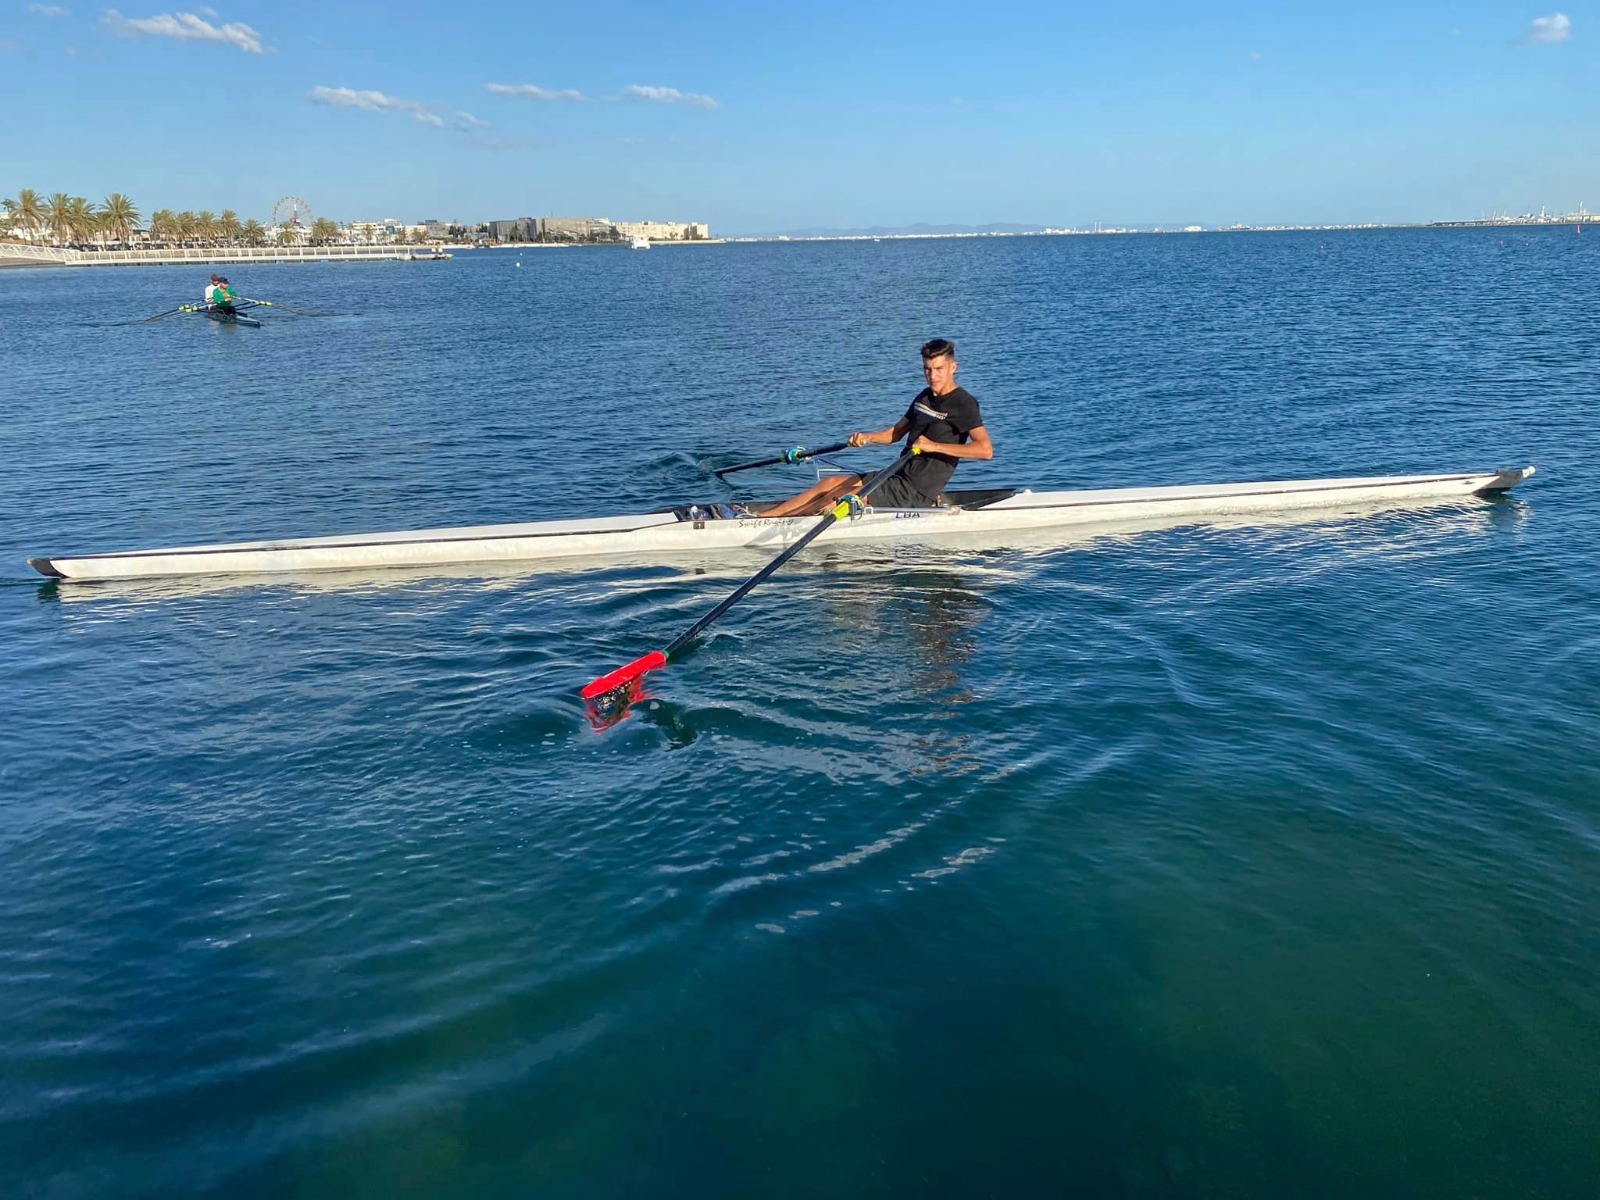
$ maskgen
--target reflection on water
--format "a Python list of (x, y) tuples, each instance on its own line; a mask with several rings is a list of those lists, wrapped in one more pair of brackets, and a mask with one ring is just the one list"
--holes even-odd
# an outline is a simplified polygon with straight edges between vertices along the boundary
[(898, 684), (901, 694), (940, 695), (951, 703), (971, 703), (973, 695), (960, 686), (960, 667), (971, 658), (977, 643), (973, 631), (989, 607), (982, 590), (995, 582), (991, 574), (981, 570), (961, 571), (953, 553), (925, 547), (892, 547), (868, 558), (855, 554), (833, 556), (823, 564), (823, 570), (847, 578), (868, 569), (886, 577), (872, 586), (865, 598), (850, 596), (836, 606), (831, 620), (840, 627), (857, 629), (881, 644), (905, 650), (894, 658), (909, 668)]

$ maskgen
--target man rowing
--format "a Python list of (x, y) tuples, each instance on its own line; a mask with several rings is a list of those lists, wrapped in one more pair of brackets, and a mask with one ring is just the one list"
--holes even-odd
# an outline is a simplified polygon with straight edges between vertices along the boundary
[(213, 308), (227, 315), (237, 315), (235, 306), (238, 296), (225, 277), (215, 276), (216, 282), (213, 294)]
[[(921, 451), (874, 490), (870, 501), (879, 508), (934, 508), (961, 459), (990, 460), (993, 456), (992, 443), (983, 424), (977, 399), (954, 382), (958, 365), (953, 342), (939, 337), (924, 344), (920, 351), (926, 385), (894, 425), (874, 432), (853, 432), (848, 439), (851, 447), (892, 444), (909, 435), (909, 445)], [(863, 487), (862, 475), (828, 476), (795, 497), (759, 512), (762, 517), (816, 515), (827, 511), (841, 497)]]
[(203, 303), (208, 310), (216, 305), (216, 294), (219, 289), (219, 275), (213, 273), (203, 291)]

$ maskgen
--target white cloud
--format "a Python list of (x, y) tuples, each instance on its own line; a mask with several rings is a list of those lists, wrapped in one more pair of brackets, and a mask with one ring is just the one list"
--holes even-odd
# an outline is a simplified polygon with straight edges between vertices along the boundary
[(1570, 37), (1571, 21), (1565, 14), (1556, 13), (1549, 16), (1539, 17), (1531, 21), (1524, 35), (1524, 42), (1531, 45), (1550, 45), (1565, 41)]
[(371, 112), (396, 112), (408, 115), (421, 122), (437, 127), (443, 127), (443, 119), (424, 105), (417, 102), (389, 96), (377, 90), (357, 90), (346, 87), (332, 88), (317, 85), (307, 94), (312, 103), (329, 106), (354, 108)]
[(512, 85), (490, 83), (485, 85), (487, 91), (500, 95), (545, 100), (565, 100), (583, 102), (587, 99), (581, 92), (573, 89), (551, 90), (532, 84)]
[(449, 121), (431, 106), (415, 101), (388, 95), (376, 90), (359, 90), (346, 87), (335, 87), (316, 86), (305, 95), (312, 103), (327, 106), (352, 108), (375, 113), (398, 113), (435, 128), (449, 127), (462, 132), (490, 128), (490, 123), (458, 109), (449, 113)]
[(171, 38), (181, 41), (193, 40), (218, 42), (233, 46), (247, 53), (259, 54), (263, 52), (260, 34), (250, 26), (242, 23), (226, 23), (217, 27), (194, 13), (162, 14), (146, 18), (126, 19), (114, 8), (104, 14), (102, 21), (115, 35), (132, 38), (144, 34)]
[(669, 104), (684, 104), (707, 109), (714, 109), (718, 107), (716, 100), (706, 95), (683, 92), (675, 88), (644, 85), (630, 85), (624, 89), (624, 95), (634, 98)]
[(69, 9), (57, 5), (37, 3), (28, 5), (28, 11), (41, 16), (49, 18), (66, 17), (71, 15)]

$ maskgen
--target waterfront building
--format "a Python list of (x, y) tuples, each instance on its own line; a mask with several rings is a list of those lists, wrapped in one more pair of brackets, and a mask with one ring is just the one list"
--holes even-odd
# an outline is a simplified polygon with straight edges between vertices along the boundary
[(574, 217), (540, 217), (535, 223), (535, 241), (570, 241), (577, 242), (616, 241), (619, 237), (615, 224), (606, 218)]
[(536, 242), (603, 243), (630, 242), (640, 238), (652, 241), (710, 240), (710, 232), (707, 223), (665, 222), (656, 221), (616, 222), (604, 217), (550, 217), (527, 217), (487, 222), (485, 229), (490, 240), (498, 242)]
[(395, 241), (397, 234), (403, 234), (405, 226), (396, 218), (386, 218), (378, 221), (353, 221), (343, 228), (348, 239), (353, 244), (382, 244)]
[(708, 240), (710, 236), (708, 223), (639, 221), (635, 222), (615, 222), (618, 238), (631, 241), (637, 238), (643, 238), (652, 241)]
[(535, 219), (530, 217), (522, 217), (511, 220), (496, 220), (487, 222), (487, 230), (490, 240), (498, 242), (528, 242), (534, 240)]

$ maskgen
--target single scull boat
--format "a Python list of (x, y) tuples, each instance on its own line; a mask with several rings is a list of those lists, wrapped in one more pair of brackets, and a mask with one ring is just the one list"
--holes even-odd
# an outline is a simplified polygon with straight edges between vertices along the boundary
[[(412, 531), (191, 546), (97, 554), (38, 557), (27, 560), (39, 573), (61, 580), (106, 580), (174, 576), (453, 566), (589, 557), (657, 555), (748, 548), (776, 551), (802, 537), (816, 525), (817, 517), (763, 518), (756, 504), (750, 515), (718, 516), (727, 505), (685, 505), (647, 514)], [(948, 492), (943, 506), (931, 509), (868, 508), (828, 529), (819, 542), (897, 538), (919, 542), (956, 534), (978, 534), (1003, 546), (1006, 533), (1062, 527), (1331, 507), (1423, 507), (1506, 492), (1535, 472), (1530, 467), (1480, 473), (1302, 480), (1214, 485), (1039, 492), (1009, 489)]]

